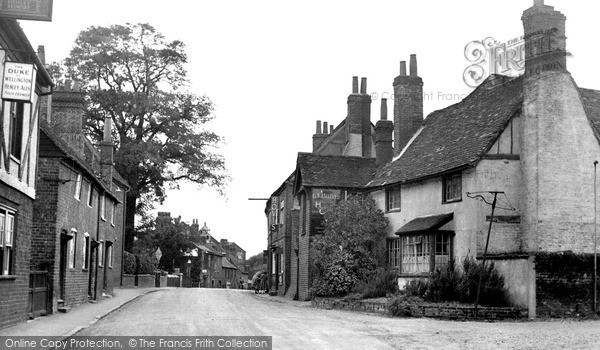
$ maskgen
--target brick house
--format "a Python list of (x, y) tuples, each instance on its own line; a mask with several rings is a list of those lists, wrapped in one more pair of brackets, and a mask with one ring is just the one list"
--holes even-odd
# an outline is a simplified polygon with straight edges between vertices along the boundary
[[(398, 271), (400, 287), (415, 278), (425, 278), (438, 268), (468, 256), (482, 258), (491, 217), (491, 206), (467, 197), (467, 193), (478, 193), (490, 200), (490, 191), (502, 191), (494, 216), (488, 252), (505, 281), (513, 304), (528, 308), (530, 317), (549, 312), (545, 299), (557, 280), (568, 278), (569, 284), (581, 284), (587, 292), (591, 287), (590, 263), (583, 272), (569, 266), (561, 266), (567, 275), (560, 276), (549, 270), (548, 256), (572, 253), (584, 255), (592, 253), (594, 238), (594, 162), (600, 158), (600, 91), (585, 89), (577, 86), (567, 69), (566, 55), (565, 16), (539, 0), (532, 6), (523, 13), (525, 45), (525, 73), (518, 77), (492, 75), (461, 102), (423, 117), (423, 80), (418, 76), (416, 56), (412, 55), (408, 74), (405, 62), (401, 62), (399, 76), (394, 79), (394, 121), (387, 121), (387, 109), (383, 100), (381, 119), (374, 128), (374, 154), (362, 153), (363, 157), (375, 157), (377, 171), (359, 190), (369, 192), (389, 221), (387, 237), (389, 264)], [(301, 190), (309, 178), (331, 177), (329, 163), (323, 163), (322, 169), (303, 170), (302, 163), (309, 169), (311, 160), (319, 163), (323, 149), (345, 151), (355, 137), (335, 143), (335, 130), (322, 138), (318, 129), (313, 155), (298, 155), (294, 193), (302, 208), (299, 246), (303, 246), (301, 233), (315, 231), (303, 224), (313, 222), (307, 216), (309, 205), (303, 205), (311, 195)], [(310, 280), (308, 269), (299, 268), (299, 280)], [(320, 185), (335, 183), (336, 179), (331, 178)], [(353, 176), (362, 170), (356, 165)], [(349, 98), (349, 119), (351, 103), (356, 100)]]
[[(247, 273), (245, 270), (245, 251), (234, 242), (230, 242), (225, 239), (217, 240), (210, 234), (210, 230), (206, 224), (201, 228), (199, 227), (198, 220), (194, 219), (192, 223), (189, 227), (189, 238), (195, 247), (183, 255), (175, 265), (184, 275), (184, 281), (191, 281), (184, 284), (188, 287), (215, 288), (239, 288), (239, 280), (247, 281)], [(159, 212), (157, 221), (164, 222), (172, 220), (169, 212)], [(177, 221), (181, 220), (181, 217), (174, 219)]]
[[(299, 153), (295, 171), (275, 190), (266, 204), (265, 213), (267, 215), (269, 252), (267, 265), (271, 292), (291, 298), (304, 300), (308, 299), (311, 282), (309, 271), (310, 253), (310, 237), (322, 231), (323, 211), (325, 207), (345, 198), (347, 194), (361, 191), (363, 187), (373, 175), (378, 161), (375, 156), (385, 138), (381, 136), (380, 125), (372, 126), (370, 119), (371, 98), (367, 93), (367, 79), (362, 77), (359, 91), (358, 77), (352, 77), (352, 91), (347, 100), (348, 112), (347, 117), (335, 128), (326, 122), (316, 121), (316, 132), (313, 136), (313, 153)], [(391, 144), (391, 125), (389, 131), (389, 144)], [(386, 110), (386, 100), (382, 105), (382, 110)]]
[(120, 286), (122, 266), (124, 205), (127, 183), (113, 168), (113, 144), (111, 138), (111, 119), (106, 119), (104, 137), (99, 151), (83, 133), (84, 93), (68, 82), (54, 92), (51, 102), (51, 112), (47, 114), (47, 118), (40, 121), (40, 147), (37, 188), (37, 197), (34, 208), (31, 263), (32, 269), (49, 271), (50, 312), (65, 311), (74, 306), (110, 294), (115, 286)]
[[(35, 276), (30, 269), (31, 232), (34, 201), (36, 197), (36, 169), (38, 165), (38, 127), (40, 102), (43, 96), (49, 93), (53, 84), (49, 76), (17, 21), (9, 19), (0, 19), (0, 59), (2, 71), (8, 62), (17, 62), (32, 63), (35, 67), (34, 73), (35, 85), (29, 102), (3, 99), (2, 116), (0, 138), (0, 329), (27, 320), (29, 314), (33, 314), (33, 301), (30, 297), (30, 282), (35, 282)], [(45, 285), (42, 277), (41, 286)]]

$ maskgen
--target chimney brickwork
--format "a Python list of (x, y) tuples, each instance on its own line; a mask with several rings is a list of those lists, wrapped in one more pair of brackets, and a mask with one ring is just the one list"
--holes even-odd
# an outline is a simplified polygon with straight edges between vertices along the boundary
[(393, 131), (394, 129), (392, 120), (387, 120), (387, 99), (382, 98), (381, 103), (381, 119), (375, 124), (375, 137), (376, 159), (377, 166), (380, 167), (391, 161), (393, 154)]
[(52, 116), (48, 118), (52, 129), (58, 134), (83, 158), (85, 158), (84, 151), (83, 119), (85, 112), (85, 93), (80, 90), (78, 84), (72, 85), (71, 81), (67, 80), (64, 85), (57, 87), (52, 96)]
[(418, 76), (416, 55), (410, 55), (410, 75), (406, 75), (406, 62), (402, 61), (400, 65), (400, 75), (395, 78), (393, 83), (394, 93), (394, 138), (395, 142), (394, 149), (394, 156), (398, 155), (422, 124), (423, 120), (423, 80)]

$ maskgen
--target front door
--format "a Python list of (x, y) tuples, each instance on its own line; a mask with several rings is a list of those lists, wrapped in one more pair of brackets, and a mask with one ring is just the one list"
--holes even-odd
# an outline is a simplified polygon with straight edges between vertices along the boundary
[(59, 282), (59, 292), (60, 294), (59, 299), (64, 300), (65, 298), (65, 284), (66, 278), (67, 256), (67, 250), (69, 238), (66, 234), (62, 233), (60, 241), (60, 259)]

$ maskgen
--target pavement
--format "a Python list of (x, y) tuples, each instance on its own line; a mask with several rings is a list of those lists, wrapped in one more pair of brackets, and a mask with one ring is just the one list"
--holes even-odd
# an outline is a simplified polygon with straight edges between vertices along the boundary
[(58, 313), (40, 317), (6, 328), (0, 330), (0, 336), (50, 336), (65, 339), (88, 327), (133, 300), (149, 293), (152, 293), (173, 288), (129, 288), (125, 289), (121, 288), (114, 289), (112, 296), (105, 297), (95, 303), (87, 303), (72, 308), (66, 313)]

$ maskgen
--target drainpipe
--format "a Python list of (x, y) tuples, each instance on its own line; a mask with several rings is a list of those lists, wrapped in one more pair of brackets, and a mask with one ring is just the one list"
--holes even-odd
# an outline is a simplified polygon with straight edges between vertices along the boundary
[[(96, 261), (95, 274), (94, 281), (95, 281), (93, 293), (93, 300), (97, 300), (98, 279), (99, 257), (98, 253), (102, 247), (101, 248), (100, 241), (100, 233), (101, 211), (101, 201), (105, 193), (101, 193), (99, 190), (98, 201), (97, 224), (96, 240), (98, 241), (96, 256), (95, 255)], [(104, 259), (104, 252), (102, 252), (103, 256)]]
[(124, 251), (125, 243), (125, 234), (126, 212), (127, 192), (129, 192), (129, 189), (124, 189), (123, 202), (123, 210), (122, 208), (123, 216), (122, 237), (121, 246), (122, 244), (121, 255), (121, 266), (120, 283), (121, 288), (123, 285), (124, 263), (124, 255), (125, 249)]

